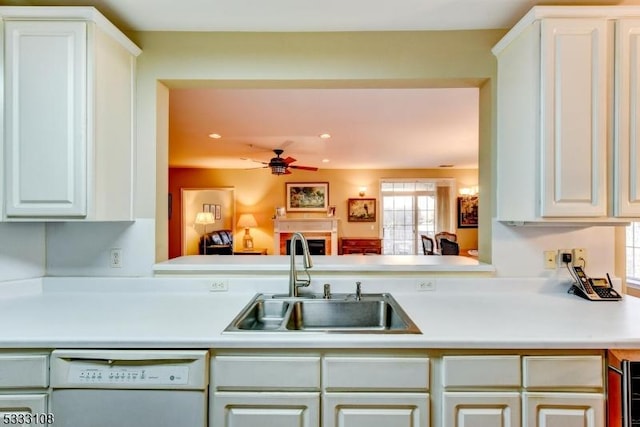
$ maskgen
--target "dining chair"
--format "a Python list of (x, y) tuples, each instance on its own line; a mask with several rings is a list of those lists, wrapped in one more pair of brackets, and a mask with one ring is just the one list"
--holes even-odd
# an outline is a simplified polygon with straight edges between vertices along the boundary
[(424, 255), (433, 255), (435, 254), (434, 249), (434, 240), (431, 238), (425, 235), (421, 235), (422, 246)]
[(441, 255), (459, 255), (459, 247), (458, 243), (445, 238), (441, 238), (440, 242), (441, 246), (440, 251)]
[(441, 239), (445, 238), (453, 242), (457, 242), (457, 235), (453, 233), (443, 231), (435, 234), (434, 239), (435, 237), (436, 249), (441, 249)]

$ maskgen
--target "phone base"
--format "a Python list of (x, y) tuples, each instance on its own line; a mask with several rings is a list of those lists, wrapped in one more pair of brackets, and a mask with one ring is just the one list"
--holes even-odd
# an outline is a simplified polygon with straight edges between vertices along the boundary
[(587, 297), (587, 295), (583, 292), (581, 288), (580, 288), (574, 284), (569, 288), (568, 293), (576, 295), (588, 300), (592, 300), (591, 299)]
[(601, 297), (597, 296), (591, 297), (586, 294), (580, 287), (575, 284), (569, 288), (568, 293), (576, 295), (590, 301), (618, 301), (622, 299), (622, 298), (618, 293), (613, 290), (611, 296), (607, 297)]

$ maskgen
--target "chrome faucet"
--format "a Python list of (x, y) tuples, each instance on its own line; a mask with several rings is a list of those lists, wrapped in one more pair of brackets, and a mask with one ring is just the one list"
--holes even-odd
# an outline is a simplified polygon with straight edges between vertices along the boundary
[[(290, 260), (289, 283), (289, 297), (298, 297), (298, 287), (304, 286), (305, 287), (309, 286), (311, 281), (308, 269), (312, 268), (313, 264), (309, 250), (308, 244), (305, 238), (300, 232), (295, 232), (290, 239)], [(306, 279), (298, 279), (295, 263), (296, 251), (296, 241), (300, 239), (302, 250), (304, 271), (307, 277)]]

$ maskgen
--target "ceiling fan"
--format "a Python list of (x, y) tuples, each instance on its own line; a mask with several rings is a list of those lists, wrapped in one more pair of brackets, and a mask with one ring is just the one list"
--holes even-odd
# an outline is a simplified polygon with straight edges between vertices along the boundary
[(291, 157), (283, 158), (279, 156), (285, 151), (281, 149), (274, 149), (273, 151), (276, 155), (276, 157), (271, 158), (269, 162), (259, 162), (266, 165), (265, 168), (270, 168), (272, 174), (276, 175), (291, 174), (290, 168), (292, 169), (296, 169), (312, 171), (316, 171), (319, 169), (317, 167), (294, 165), (290, 164), (296, 161), (296, 159)]

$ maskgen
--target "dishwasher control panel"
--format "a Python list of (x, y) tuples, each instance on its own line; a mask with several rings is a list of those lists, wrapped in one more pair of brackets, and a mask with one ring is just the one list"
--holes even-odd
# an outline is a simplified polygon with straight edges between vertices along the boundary
[(87, 363), (78, 362), (69, 366), (67, 381), (70, 383), (82, 384), (139, 385), (184, 385), (188, 384), (189, 374), (189, 366), (183, 366), (160, 365), (134, 366), (98, 365)]
[(118, 389), (193, 390), (206, 390), (208, 386), (209, 350), (183, 350), (89, 349), (59, 349), (52, 351), (50, 359), (50, 386), (54, 389)]

